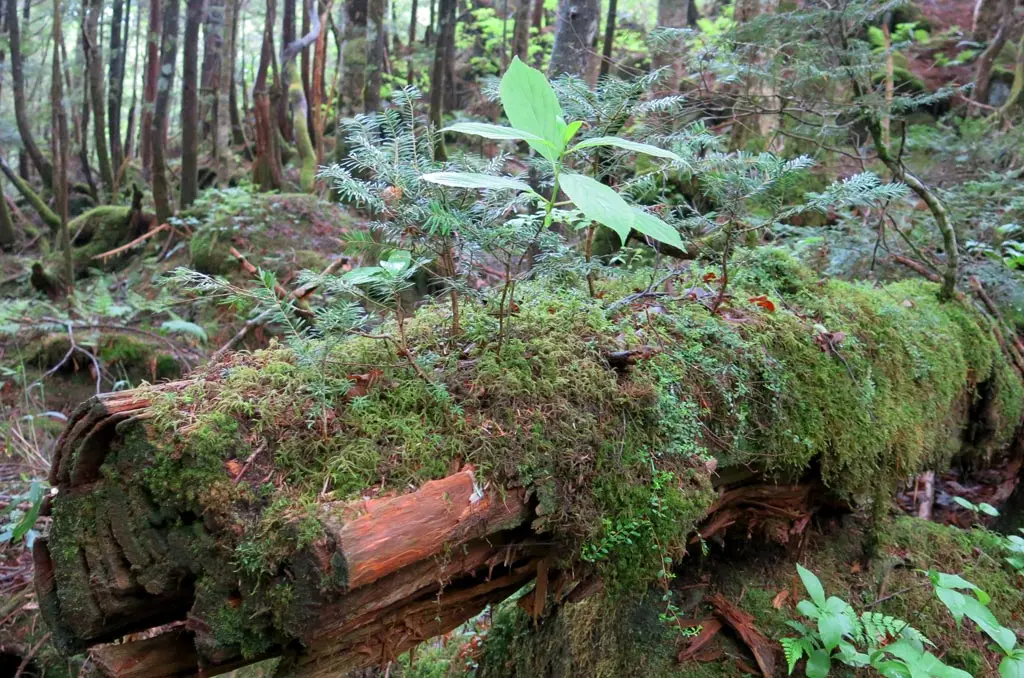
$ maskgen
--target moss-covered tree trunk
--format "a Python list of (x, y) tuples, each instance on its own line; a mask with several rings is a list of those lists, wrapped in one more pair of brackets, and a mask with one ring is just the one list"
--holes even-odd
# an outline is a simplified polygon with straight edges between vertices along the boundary
[(150, 136), (152, 147), (152, 189), (157, 218), (160, 223), (164, 223), (172, 216), (171, 196), (166, 157), (166, 136), (170, 106), (170, 98), (173, 85), (177, 50), (179, 16), (179, 0), (164, 0), (159, 69), (159, 76), (154, 114), (151, 123)]
[[(189, 379), (95, 398), (74, 414), (53, 456), (52, 532), (34, 549), (40, 606), (61, 648), (70, 652), (181, 619), (185, 626), (138, 644), (120, 644), (95, 651), (113, 674), (144, 657), (175, 657), (150, 678), (201, 669), (210, 675), (268, 656), (286, 655), (281, 675), (326, 677), (378, 662), (463, 621), (534, 580), (530, 610), (581, 596), (599, 579), (607, 590), (644, 591), (669, 558), (682, 559), (692, 535), (715, 536), (753, 511), (762, 530), (785, 531), (821, 502), (873, 496), (879, 478), (902, 477), (965, 457), (978, 464), (1009, 448), (1021, 418), (1024, 389), (984, 317), (960, 301), (938, 302), (932, 283), (898, 283), (882, 289), (819, 280), (779, 253), (767, 249), (729, 277), (734, 300), (716, 314), (694, 294), (631, 293), (652, 276), (604, 284), (597, 300), (579, 290), (526, 283), (500, 343), (492, 304), (462, 305), (459, 335), (450, 337), (450, 309), (427, 307), (404, 323), (403, 343), (375, 337), (398, 334), (395, 326), (335, 343), (230, 356)], [(705, 273), (697, 269), (678, 281), (677, 290)], [(774, 304), (742, 301), (769, 292)]]

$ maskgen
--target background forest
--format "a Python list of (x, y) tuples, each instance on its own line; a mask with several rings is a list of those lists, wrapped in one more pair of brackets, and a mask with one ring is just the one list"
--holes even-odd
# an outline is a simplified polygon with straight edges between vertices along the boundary
[(0, 607), (0, 676), (329, 676), (482, 677), (832, 675), (1024, 677), (1024, 139), (1024, 2), (1010, 0), (0, 0)]

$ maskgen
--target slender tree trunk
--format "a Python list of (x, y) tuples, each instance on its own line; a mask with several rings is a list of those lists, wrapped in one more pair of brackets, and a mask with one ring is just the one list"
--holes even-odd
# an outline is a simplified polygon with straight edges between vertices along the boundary
[(435, 33), (436, 19), (436, 4), (437, 0), (428, 0), (429, 4), (429, 20), (427, 28), (424, 35), (424, 45), (428, 46), (432, 44)]
[(528, 55), (531, 21), (531, 0), (517, 0), (511, 52), (513, 56), (518, 56), (522, 61), (526, 62)]
[(11, 248), (17, 241), (17, 236), (11, 215), (7, 205), (7, 200), (3, 191), (3, 185), (0, 181), (0, 249), (7, 250)]
[(231, 175), (231, 100), (234, 66), (234, 55), (231, 46), (234, 41), (234, 30), (236, 7), (236, 0), (224, 0), (223, 17), (221, 23), (222, 33), (220, 43), (219, 72), (217, 78), (217, 85), (213, 100), (212, 113), (214, 155), (218, 180), (223, 185), (228, 185)]
[(185, 26), (181, 110), (182, 148), (180, 194), (180, 206), (183, 210), (194, 201), (198, 192), (198, 155), (199, 133), (198, 100), (199, 68), (198, 50), (199, 34), (203, 11), (203, 0), (187, 0)]
[(1003, 0), (976, 0), (972, 17), (971, 38), (974, 42), (984, 43), (989, 41), (996, 32), (1003, 10)]
[[(992, 70), (999, 55), (1002, 51), (1016, 26), (1015, 8), (1016, 0), (1003, 0), (1000, 6), (1000, 13), (997, 18), (998, 26), (988, 45), (976, 61), (973, 82), (972, 99), (979, 104), (986, 105), (988, 101)], [(977, 112), (979, 107), (974, 105), (973, 109)]]
[(534, 4), (532, 16), (532, 27), (540, 31), (542, 27), (542, 22), (545, 16), (544, 5), (544, 0), (534, 0)]
[[(430, 123), (436, 129), (440, 129), (442, 125), (444, 99), (443, 95), (446, 84), (446, 74), (449, 70), (445, 62), (452, 54), (454, 50), (448, 49), (449, 45), (454, 43), (456, 4), (456, 0), (439, 0), (439, 22), (437, 39), (432, 67), (430, 85), (431, 83), (429, 114)], [(442, 135), (435, 149), (435, 160), (442, 161), (447, 160), (447, 153)]]
[[(46, 187), (53, 187), (53, 169), (51, 163), (44, 157), (35, 140), (26, 108), (25, 83), (22, 59), (22, 53), (19, 20), (16, 0), (8, 0), (6, 10), (12, 81), (12, 95), (17, 127), (25, 154), (30, 158)], [(27, 172), (20, 167), (22, 178)], [(19, 157), (19, 165), (23, 164)]]
[(148, 180), (152, 177), (153, 130), (153, 119), (158, 86), (160, 63), (159, 49), (161, 41), (162, 17), (163, 13), (161, 0), (150, 0), (147, 41), (147, 53), (140, 132), (141, 159), (145, 176)]
[(68, 184), (69, 140), (67, 117), (64, 98), (60, 47), (63, 41), (62, 28), (62, 17), (63, 11), (60, 0), (53, 0), (52, 30), (54, 55), (52, 63), (51, 84), (51, 109), (53, 133), (51, 138), (56, 176), (54, 190), (56, 211), (61, 223), (60, 228), (60, 239), (63, 252), (65, 285), (69, 292), (73, 290), (74, 282), (74, 270), (72, 249), (68, 225)]
[[(110, 27), (109, 84), (107, 95), (107, 110), (110, 153), (115, 180), (120, 171), (123, 155), (121, 136), (121, 113), (126, 54), (127, 31), (122, 36), (122, 30), (126, 22), (124, 0), (113, 0), (112, 14)], [(127, 8), (129, 15), (132, 5), (128, 2)]]
[(368, 13), (366, 47), (366, 71), (364, 91), (363, 96), (364, 112), (368, 113), (380, 110), (383, 66), (385, 57), (386, 43), (385, 20), (386, 0), (368, 0)]
[(266, 0), (265, 25), (260, 59), (253, 91), (253, 100), (256, 130), (256, 156), (253, 163), (254, 182), (264, 191), (278, 189), (282, 183), (279, 151), (277, 147), (277, 133), (276, 124), (272, 111), (267, 83), (270, 64), (273, 57), (273, 39), (275, 7), (275, 0)]
[(321, 24), (313, 6), (314, 0), (305, 0), (304, 10), (307, 15), (312, 15), (309, 31), (299, 40), (285, 47), (282, 53), (282, 64), (295, 131), (295, 143), (300, 162), (300, 187), (305, 192), (313, 192), (315, 184), (316, 157), (307, 125), (308, 115), (308, 107), (305, 92), (296, 63), (296, 58), (307, 50), (308, 46), (315, 42), (319, 35)]
[[(311, 100), (311, 67), (309, 50), (303, 49), (299, 55), (299, 67), (304, 94), (306, 101)], [(308, 35), (311, 29), (311, 14), (317, 5), (316, 0), (312, 3), (302, 0), (302, 14), (300, 35)], [(307, 128), (311, 133), (313, 129), (311, 118), (307, 118)]]
[(84, 26), (89, 88), (89, 97), (92, 108), (94, 123), (93, 127), (98, 167), (107, 197), (112, 198), (116, 192), (109, 151), (105, 111), (106, 107), (106, 99), (104, 91), (104, 81), (102, 48), (99, 41), (99, 20), (103, 10), (103, 0), (89, 0)]
[[(292, 44), (296, 39), (295, 28), (296, 0), (284, 0), (282, 18), (282, 45)], [(291, 123), (289, 119), (288, 110), (287, 96), (282, 96), (282, 92), (276, 92), (278, 127), (285, 140), (293, 138)], [(274, 79), (275, 84), (280, 84), (280, 78), (275, 74)], [(270, 56), (274, 59), (274, 53)]]
[(365, 87), (367, 44), (367, 22), (368, 0), (345, 0), (344, 11), (344, 45), (342, 51), (343, 74), (338, 95), (337, 111), (339, 116), (364, 110), (363, 99), (363, 91)]
[[(136, 127), (139, 116), (139, 107), (137, 86), (138, 81), (140, 54), (141, 18), (142, 13), (140, 7), (136, 11), (134, 46), (134, 59), (132, 75), (132, 88), (131, 101), (124, 144), (124, 153), (127, 159), (133, 159), (136, 155), (137, 146), (135, 142), (136, 138)], [(126, 20), (126, 36), (128, 32), (128, 25)]]
[(170, 199), (170, 192), (166, 164), (166, 132), (177, 53), (180, 0), (164, 0), (163, 17), (160, 48), (159, 79), (153, 117), (150, 131), (152, 146), (152, 189), (158, 223), (166, 223), (172, 214)]
[(408, 33), (407, 68), (406, 78), (409, 85), (414, 84), (415, 77), (414, 60), (414, 51), (416, 36), (418, 4), (418, 0), (412, 0)]
[[(238, 0), (228, 0), (233, 10), (231, 35), (230, 64), (230, 83), (229, 102), (233, 145), (246, 146), (246, 141), (243, 128), (243, 116), (239, 110), (237, 91), (237, 77), (235, 67), (235, 57), (237, 53), (237, 47), (241, 10), (241, 6)], [(242, 53), (242, 70), (241, 74), (242, 82), (244, 110), (248, 112), (247, 95), (244, 76), (245, 68), (245, 55)]]
[(320, 0), (319, 7), (321, 28), (316, 41), (314, 53), (311, 108), (316, 152), (316, 161), (318, 165), (323, 164), (325, 148), (324, 139), (324, 121), (323, 108), (327, 51), (327, 33), (325, 27), (330, 15), (333, 0)]
[[(77, 141), (79, 150), (78, 155), (80, 165), (88, 186), (90, 195), (95, 202), (100, 202), (99, 191), (97, 187), (90, 163), (89, 142), (89, 132), (91, 117), (91, 110), (88, 79), (81, 79), (81, 112), (79, 118), (79, 131)], [(78, 61), (79, 72), (87, 72), (87, 52), (84, 31), (79, 31), (79, 42)], [(68, 91), (72, 91), (69, 86)]]
[(230, 29), (226, 24), (226, 0), (208, 0), (203, 25), (203, 58), (201, 70), (201, 82), (199, 108), (199, 115), (201, 139), (213, 138), (212, 157), (218, 159), (218, 152), (216, 132), (219, 116), (227, 112), (219, 107), (219, 99), (222, 86), (226, 87), (226, 81), (222, 80), (222, 61), (225, 57), (225, 46), (231, 44), (225, 41), (225, 37)]
[(589, 74), (591, 46), (597, 32), (600, 9), (600, 0), (560, 0), (557, 14), (555, 38), (548, 74), (552, 78), (565, 74), (575, 75), (584, 78)]
[(603, 76), (607, 75), (610, 71), (612, 60), (617, 12), (617, 0), (609, 0), (608, 11), (607, 10), (606, 24), (599, 75)]

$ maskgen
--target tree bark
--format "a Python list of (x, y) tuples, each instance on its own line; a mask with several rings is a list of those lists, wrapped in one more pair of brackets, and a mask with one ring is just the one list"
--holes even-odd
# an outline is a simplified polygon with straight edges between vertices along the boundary
[(83, 28), (84, 32), (88, 74), (89, 95), (93, 116), (94, 144), (96, 148), (97, 163), (106, 196), (110, 201), (116, 193), (116, 189), (108, 144), (108, 133), (105, 114), (107, 102), (104, 89), (104, 81), (102, 48), (99, 41), (99, 22), (103, 9), (103, 0), (89, 0), (88, 7)]
[(379, 111), (381, 106), (381, 91), (383, 80), (383, 69), (386, 47), (385, 16), (387, 0), (368, 0), (367, 7), (368, 14), (366, 46), (366, 72), (363, 96), (364, 112), (369, 113)]
[(416, 37), (418, 0), (412, 0), (412, 4), (410, 14), (409, 31), (408, 29), (407, 69), (406, 78), (409, 85), (413, 85), (415, 80), (414, 59), (414, 52)]
[(256, 133), (256, 156), (253, 163), (253, 180), (263, 191), (274, 190), (282, 185), (282, 176), (277, 140), (276, 120), (272, 112), (269, 92), (267, 86), (270, 63), (273, 58), (273, 35), (276, 4), (275, 0), (266, 0), (266, 7), (264, 33), (260, 59), (253, 91), (253, 99)]
[[(667, 28), (685, 28), (692, 22), (693, 18), (690, 14), (691, 0), (658, 0), (657, 26)], [(679, 52), (683, 46), (682, 41), (675, 41), (677, 49), (666, 49), (658, 50), (651, 56), (654, 69), (662, 68), (669, 65), (673, 65), (672, 76), (673, 80), (672, 84), (668, 89), (673, 92), (678, 91), (679, 82), (683, 74), (682, 56)]]
[(158, 224), (166, 223), (173, 213), (170, 200), (170, 191), (166, 163), (166, 131), (169, 112), (171, 91), (173, 86), (177, 51), (180, 0), (165, 0), (163, 8), (163, 16), (160, 47), (159, 76), (156, 99), (150, 133), (152, 146), (152, 190)]
[(606, 17), (606, 25), (599, 75), (604, 76), (610, 72), (612, 61), (614, 43), (617, 8), (617, 0), (609, 0), (608, 10)]
[(321, 27), (315, 44), (311, 90), (312, 96), (311, 108), (312, 114), (313, 135), (315, 140), (316, 158), (316, 165), (322, 165), (324, 161), (325, 147), (324, 132), (325, 126), (323, 108), (325, 89), (325, 76), (327, 53), (327, 35), (326, 24), (329, 18), (333, 0), (320, 0), (318, 10), (320, 14), (319, 19)]
[(128, 3), (125, 13), (124, 0), (114, 0), (113, 4), (110, 29), (109, 84), (107, 95), (107, 114), (109, 130), (109, 142), (112, 165), (116, 183), (124, 157), (121, 138), (121, 114), (126, 57), (127, 29), (132, 3)]
[[(243, 121), (248, 109), (248, 105), (244, 114), (239, 111), (237, 92), (238, 85), (235, 66), (235, 59), (237, 52), (237, 47), (241, 7), (238, 0), (228, 0), (233, 11), (231, 32), (230, 85), (229, 99), (232, 143), (238, 146), (247, 146), (243, 128)], [(242, 80), (243, 96), (245, 89), (244, 74), (245, 58), (243, 53), (242, 62), (242, 70), (243, 76)]]
[(12, 218), (8, 208), (6, 196), (3, 191), (3, 183), (0, 181), (0, 249), (5, 250), (10, 250), (17, 241), (17, 236)]
[(140, 126), (140, 150), (143, 168), (146, 177), (151, 179), (152, 173), (153, 133), (153, 119), (158, 85), (160, 65), (159, 49), (161, 41), (162, 17), (161, 0), (150, 0), (146, 49), (146, 67), (144, 81), (143, 103)]
[(201, 140), (213, 139), (212, 158), (218, 160), (217, 135), (217, 127), (220, 115), (226, 115), (227, 106), (221, 108), (219, 104), (222, 85), (226, 89), (227, 81), (222, 79), (223, 72), (222, 65), (226, 49), (230, 44), (226, 0), (207, 0), (203, 28), (203, 57), (201, 71), (201, 79), (199, 117), (201, 130)]
[(517, 0), (515, 15), (515, 19), (511, 51), (513, 56), (518, 56), (522, 61), (527, 62), (528, 57), (531, 21), (531, 0)]
[(182, 146), (180, 195), (180, 207), (183, 209), (191, 205), (197, 196), (198, 190), (199, 103), (197, 87), (199, 83), (199, 70), (198, 47), (200, 26), (202, 22), (203, 0), (187, 0), (185, 26), (181, 110)]
[(56, 211), (61, 222), (60, 229), (60, 240), (63, 254), (64, 272), (64, 286), (69, 292), (73, 291), (75, 277), (72, 247), (68, 224), (68, 178), (69, 148), (70, 142), (63, 88), (63, 75), (61, 65), (61, 46), (63, 42), (62, 21), (63, 10), (60, 0), (53, 0), (52, 32), (54, 53), (52, 62), (51, 85), (51, 108), (53, 132), (52, 143), (56, 182), (54, 188)]
[(282, 65), (295, 132), (296, 151), (300, 162), (300, 189), (305, 192), (313, 192), (315, 184), (316, 156), (307, 124), (308, 116), (308, 106), (303, 85), (296, 64), (296, 59), (307, 50), (309, 46), (317, 40), (321, 31), (319, 16), (312, 7), (314, 0), (305, 0), (306, 6), (305, 10), (312, 14), (312, 23), (308, 33), (294, 43), (285, 46), (282, 55)]
[[(429, 120), (434, 129), (439, 130), (442, 126), (445, 87), (452, 85), (446, 82), (446, 77), (450, 70), (446, 61), (452, 57), (455, 31), (456, 0), (439, 0), (439, 22), (430, 82)], [(448, 160), (443, 135), (440, 135), (435, 150), (435, 159), (439, 161)]]
[[(287, 45), (296, 41), (295, 25), (296, 13), (296, 0), (284, 0), (282, 16), (282, 45)], [(289, 140), (293, 138), (293, 130), (288, 111), (288, 99), (279, 91), (276, 95), (278, 126), (284, 139)], [(279, 77), (275, 74), (275, 83)]]
[(43, 185), (49, 188), (53, 186), (53, 169), (51, 164), (43, 155), (36, 143), (26, 107), (25, 83), (22, 56), (20, 27), (16, 0), (8, 0), (6, 10), (12, 81), (12, 93), (16, 122), (23, 149), (42, 179)]
[[(986, 106), (988, 101), (992, 70), (999, 55), (1014, 31), (1017, 24), (1015, 14), (1016, 0), (1002, 0), (999, 6), (1000, 11), (997, 17), (998, 26), (988, 45), (978, 58), (976, 62), (974, 71), (972, 96), (973, 101)], [(975, 112), (980, 107), (974, 106)]]
[(996, 32), (1003, 10), (1003, 0), (975, 0), (974, 9), (972, 19), (971, 37), (975, 42), (984, 43), (988, 42)]
[(600, 10), (600, 0), (560, 0), (556, 20), (555, 39), (547, 75), (552, 78), (567, 74), (587, 79), (590, 72), (591, 62), (591, 46), (597, 33)]
[(367, 22), (368, 0), (344, 0), (344, 38), (340, 59), (343, 72), (338, 93), (337, 110), (338, 116), (364, 111), (363, 97), (366, 79), (367, 31)]

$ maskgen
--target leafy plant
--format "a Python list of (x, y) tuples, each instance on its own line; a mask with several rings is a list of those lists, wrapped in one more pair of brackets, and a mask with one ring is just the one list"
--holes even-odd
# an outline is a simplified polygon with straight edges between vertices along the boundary
[(984, 502), (977, 504), (975, 504), (964, 498), (959, 496), (954, 496), (953, 501), (964, 508), (975, 513), (983, 513), (994, 518), (999, 515), (999, 511), (992, 505)]
[(781, 640), (790, 675), (802, 658), (806, 657), (805, 673), (810, 678), (821, 678), (828, 675), (834, 661), (853, 668), (871, 667), (881, 675), (892, 678), (970, 678), (970, 674), (944, 664), (926, 648), (934, 644), (907, 622), (890, 616), (868, 611), (858, 614), (849, 603), (835, 596), (827, 597), (819, 579), (810, 571), (798, 564), (797, 571), (810, 599), (798, 602), (797, 611), (815, 623), (812, 628), (794, 620), (786, 623), (801, 636)]
[(0, 544), (10, 543), (15, 545), (23, 539), (27, 547), (31, 548), (35, 538), (38, 534), (34, 528), (45, 494), (45, 486), (42, 480), (34, 480), (29, 486), (28, 490), (23, 493), (11, 495), (10, 502), (6, 508), (0, 510)]

